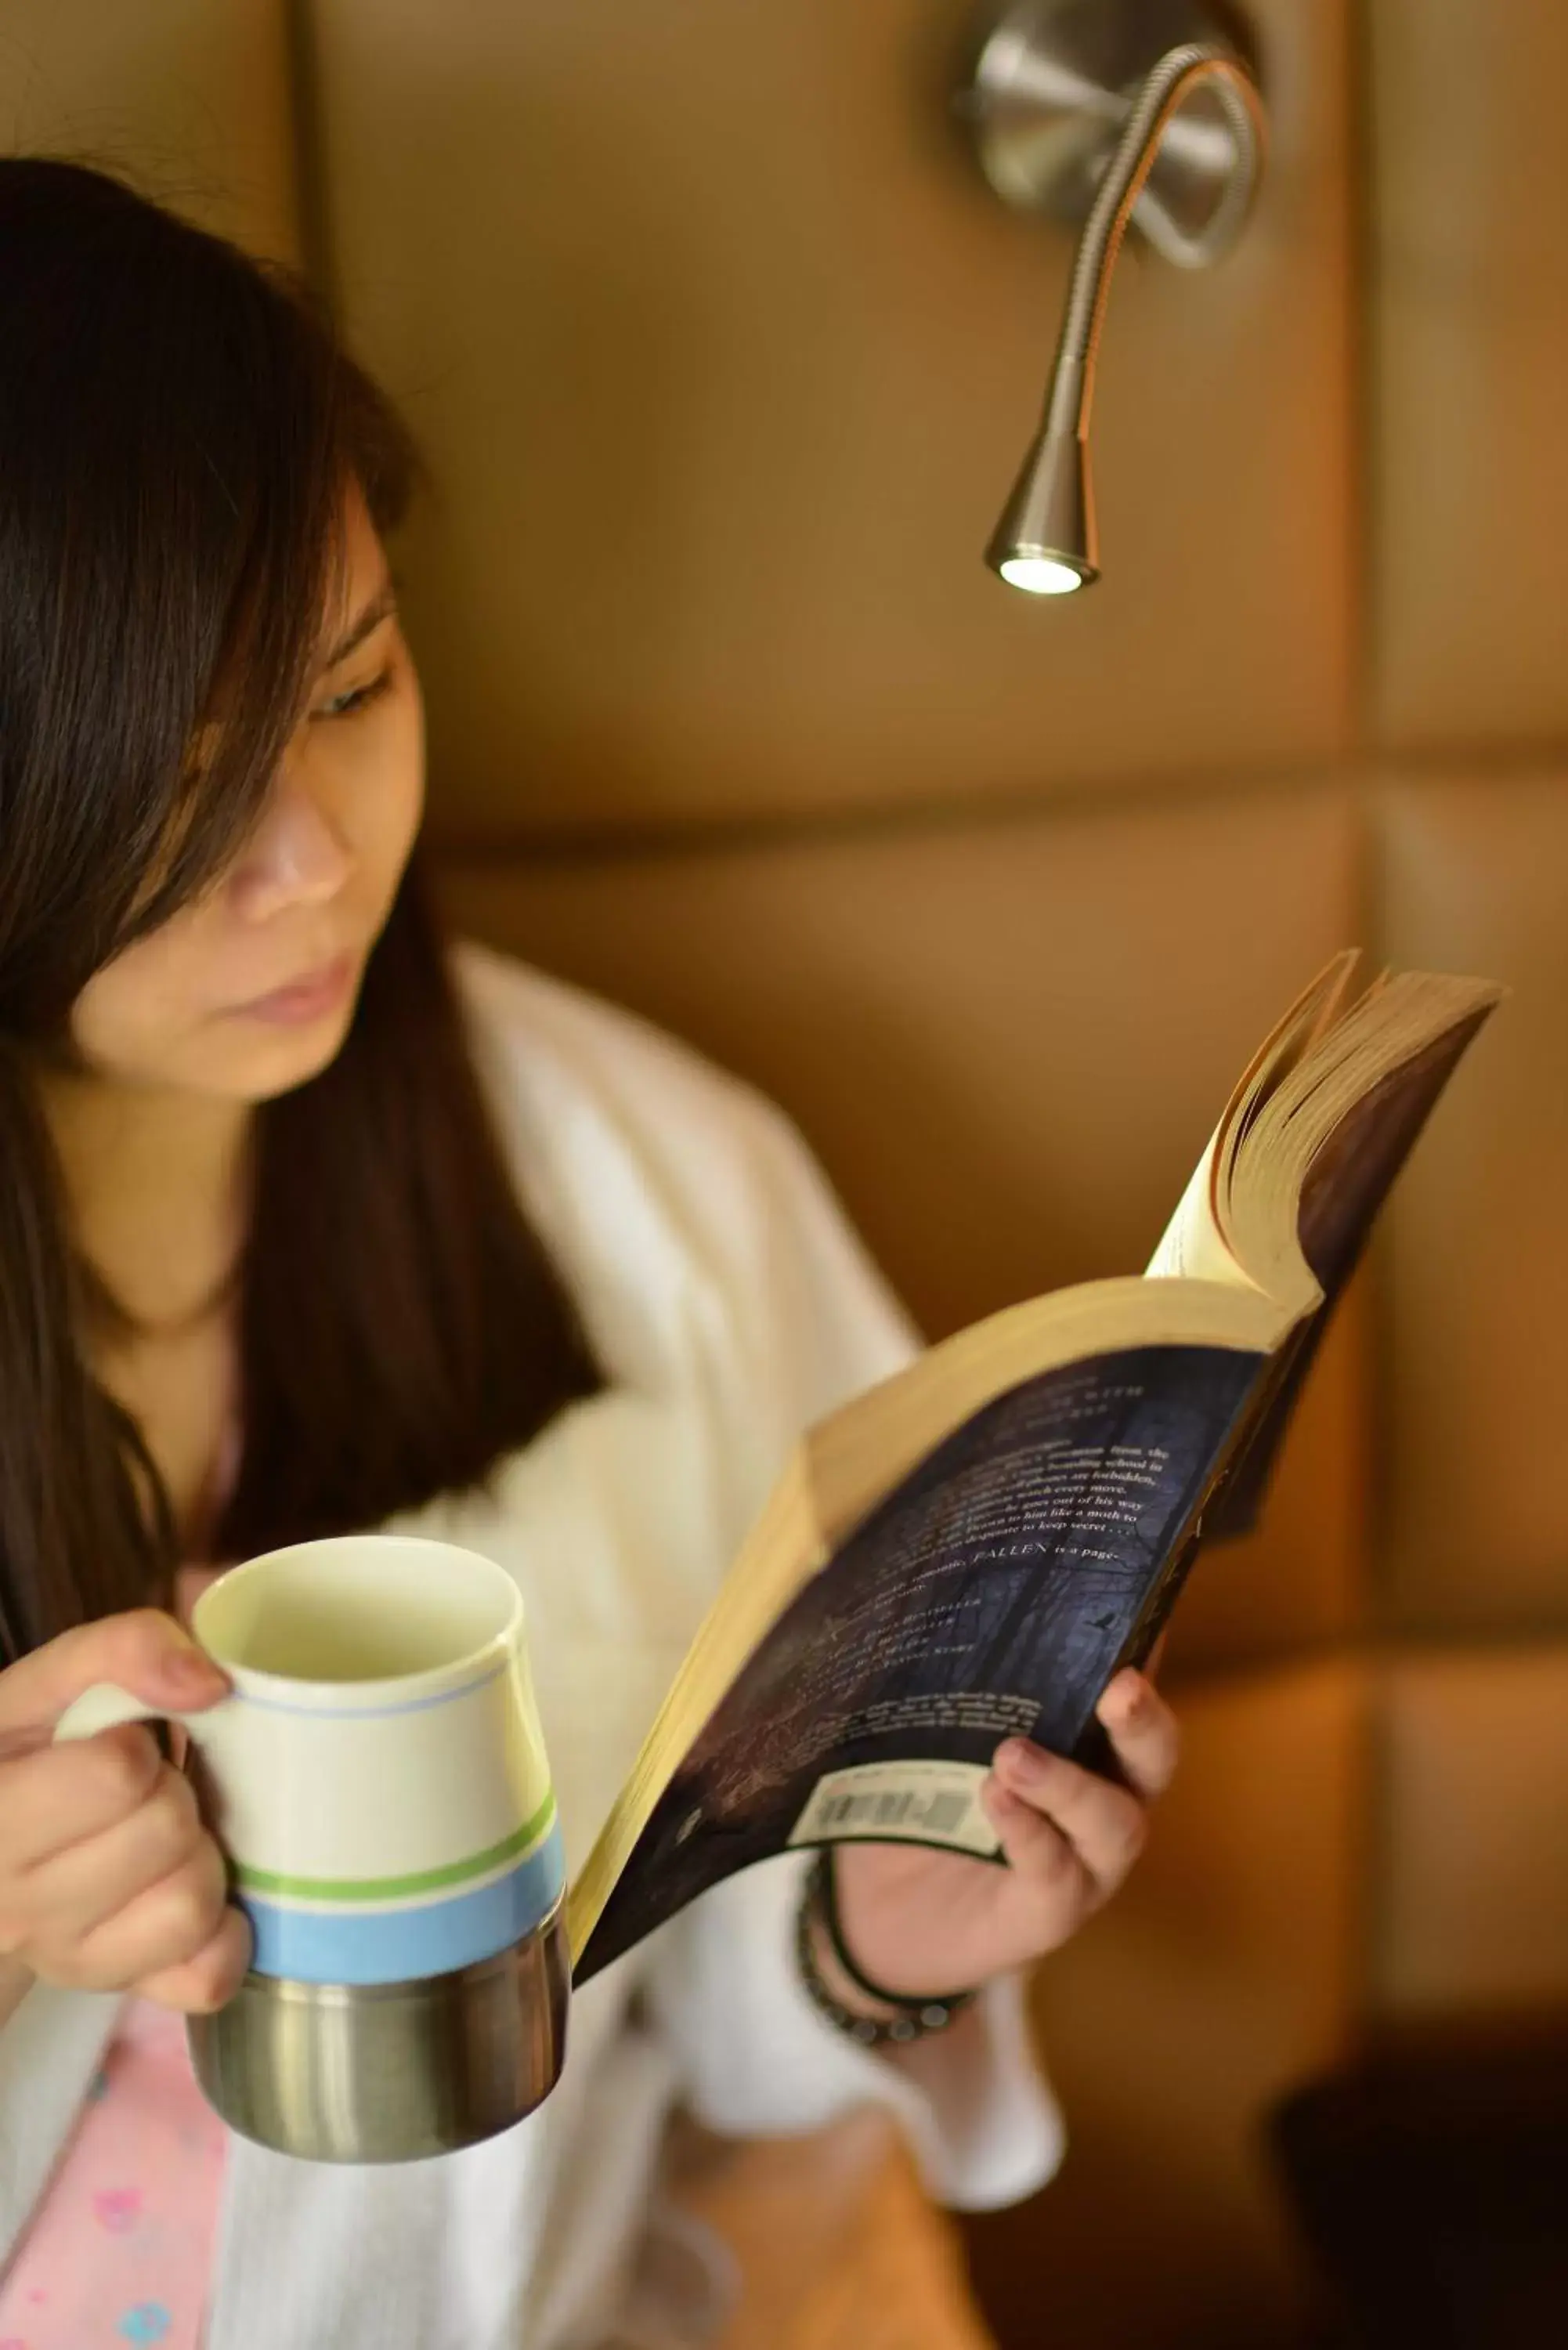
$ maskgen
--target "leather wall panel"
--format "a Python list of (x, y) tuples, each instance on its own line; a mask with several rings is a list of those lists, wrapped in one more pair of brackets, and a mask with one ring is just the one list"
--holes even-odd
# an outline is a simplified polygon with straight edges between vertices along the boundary
[(1564, 772), (1414, 784), (1386, 793), (1379, 813), (1386, 945), (1395, 959), (1494, 974), (1514, 989), (1461, 1073), (1406, 1176), (1392, 1210), (1386, 1256), (1387, 1354), (1380, 1405), (1382, 1609), (1391, 1621), (1412, 1626), (1529, 1630), (1547, 1623), (1568, 1628), (1568, 1483), (1563, 1475), (1563, 1416), (1568, 1387), (1568, 780)]
[(1563, 1866), (1568, 1812), (1568, 1642), (1536, 1648), (1407, 1659), (1387, 1671), (1381, 1694), (1383, 1767), (1377, 1862), (1377, 1930), (1373, 1946), (1375, 1998), (1381, 2011), (1405, 2021), (1475, 2010), (1487, 2017), (1568, 2007), (1568, 1868)]
[(1273, 109), (1273, 161), (1258, 221), (1224, 267), (1197, 277), (1150, 262), (1122, 273), (1106, 340), (1096, 433), (1107, 579), (1069, 610), (1011, 595), (981, 568), (981, 551), (1033, 426), (1070, 253), (1066, 235), (1011, 216), (985, 192), (950, 139), (945, 91), (970, 12), (962, 0), (799, 0), (790, 8), (736, 8), (727, 0), (539, 0), (431, 11), (427, 0), (339, 0), (314, 11), (334, 270), (364, 350), (401, 395), (431, 454), (441, 491), (412, 534), (408, 611), (431, 685), (438, 824), (455, 840), (998, 797), (1116, 778), (1304, 764), (1340, 746), (1349, 725), (1353, 611), (1345, 0), (1262, 0), (1256, 7)]
[(1568, 78), (1568, 12), (1554, 0), (1372, 0), (1369, 342), (1372, 405), (1369, 471), (1375, 707), (1385, 740), (1400, 747), (1558, 741), (1568, 728), (1564, 615), (1568, 610), (1568, 442), (1561, 420), (1568, 372), (1568, 142), (1563, 135)]

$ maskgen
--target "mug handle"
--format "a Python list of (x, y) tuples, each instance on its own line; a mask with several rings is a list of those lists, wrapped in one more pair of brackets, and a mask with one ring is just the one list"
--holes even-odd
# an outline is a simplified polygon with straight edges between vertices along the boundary
[(87, 1739), (109, 1728), (140, 1721), (165, 1721), (179, 1724), (199, 1744), (203, 1742), (202, 1732), (233, 1700), (221, 1698), (215, 1705), (189, 1714), (143, 1701), (115, 1684), (106, 1682), (91, 1686), (66, 1709), (52, 1730), (53, 1743)]

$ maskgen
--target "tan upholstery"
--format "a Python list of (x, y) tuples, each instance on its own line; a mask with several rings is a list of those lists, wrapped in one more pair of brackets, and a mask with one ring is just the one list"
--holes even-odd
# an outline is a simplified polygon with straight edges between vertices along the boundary
[(1563, 131), (1568, 78), (1568, 9), (1544, 0), (1373, 0), (1368, 9), (1373, 178), (1369, 254), (1371, 616), (1381, 654), (1372, 682), (1382, 738), (1399, 746), (1560, 742), (1568, 727), (1568, 442), (1561, 414), (1568, 368), (1568, 148)]
[[(1257, 0), (1274, 147), (1259, 220), (1223, 270), (1190, 278), (1129, 253), (1111, 307), (1095, 433), (1107, 577), (1064, 608), (1009, 598), (978, 558), (1037, 406), (1069, 249), (1061, 234), (1005, 216), (961, 164), (942, 114), (967, 0), (599, 0), (14, 1), (0, 29), (0, 136), (107, 152), (272, 251), (306, 250), (427, 442), (437, 485), (399, 556), (431, 708), (433, 814), (449, 905), (468, 928), (642, 1008), (778, 1095), (811, 1135), (888, 1268), (933, 1333), (1035, 1286), (1139, 1263), (1249, 1043), (1292, 987), (1338, 943), (1509, 979), (1517, 992), (1438, 1117), (1314, 1378), (1260, 1534), (1201, 1565), (1171, 1650), (1189, 1756), (1135, 1883), (1039, 1980), (1043, 2043), (1067, 2108), (1073, 2151), (1047, 2195), (968, 2231), (989, 2322), (1016, 2350), (1269, 2350), (1298, 2337), (1304, 2286), (1259, 2143), (1267, 2102), (1372, 2033), (1568, 2002), (1568, 1487), (1561, 1431), (1568, 1379), (1568, 445), (1559, 414), (1568, 357), (1568, 12), (1546, 0)], [(867, 2350), (906, 2272), (957, 2349), (972, 2324), (907, 2176), (853, 2135), (714, 2163), (695, 2183), (752, 2248), (746, 2350)], [(786, 2315), (767, 2265), (815, 2193), (816, 2254), (791, 2262)], [(832, 2182), (853, 2172), (855, 2226), (834, 2236)]]
[(1377, 816), (1389, 950), (1397, 955), (1486, 970), (1511, 983), (1515, 995), (1412, 1168), (1389, 1232), (1391, 1373), (1384, 1406), (1387, 1447), (1382, 1585), (1389, 1614), (1415, 1627), (1529, 1631), (1568, 1619), (1568, 1490), (1562, 1429), (1568, 1391), (1568, 760), (1557, 771), (1410, 782), (1383, 795)]
[(1376, 1932), (1372, 1942), (1374, 1998), (1396, 2016), (1414, 2022), (1474, 2005), (1499, 2016), (1563, 2006), (1568, 1965), (1568, 1641), (1491, 1653), (1414, 1655), (1387, 1668), (1379, 1711), (1386, 1755), (1385, 1802)]

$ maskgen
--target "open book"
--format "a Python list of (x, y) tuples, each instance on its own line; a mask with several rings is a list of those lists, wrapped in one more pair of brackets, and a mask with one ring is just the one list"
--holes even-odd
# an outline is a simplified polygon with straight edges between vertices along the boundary
[(585, 1980), (721, 1878), (788, 1847), (854, 1837), (906, 1839), (999, 1859), (978, 1794), (999, 1740), (1018, 1733), (1114, 1774), (1116, 1762), (1093, 1710), (1114, 1671), (1147, 1657), (1203, 1536), (1241, 1531), (1252, 1517), (1309, 1357), (1392, 1180), (1461, 1055), (1501, 994), (1488, 983), (1417, 973), (1383, 976), (1356, 996), (1357, 956), (1339, 956), (1287, 1012), (1242, 1076), (1144, 1276), (1092, 1282), (1012, 1307), (958, 1334), (819, 1423), (802, 1440), (700, 1630), (571, 1895), (568, 1915), (576, 1980)]

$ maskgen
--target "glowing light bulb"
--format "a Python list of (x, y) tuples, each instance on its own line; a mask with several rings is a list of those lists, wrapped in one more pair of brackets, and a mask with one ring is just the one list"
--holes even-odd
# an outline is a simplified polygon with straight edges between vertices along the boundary
[(1083, 574), (1073, 566), (1052, 556), (1036, 555), (1020, 555), (1005, 558), (999, 565), (1000, 576), (1010, 586), (1033, 595), (1062, 595), (1075, 591), (1085, 584)]

